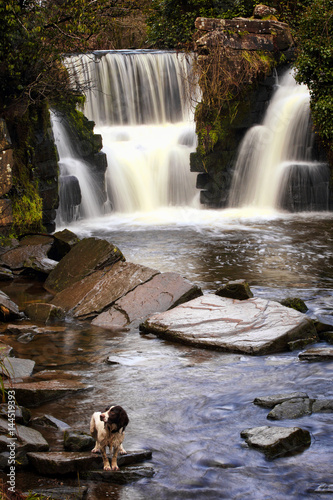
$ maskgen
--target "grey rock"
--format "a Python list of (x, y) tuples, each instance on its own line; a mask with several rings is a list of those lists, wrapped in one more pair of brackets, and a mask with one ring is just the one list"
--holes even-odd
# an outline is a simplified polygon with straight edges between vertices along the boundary
[(268, 419), (276, 420), (289, 419), (293, 419), (302, 417), (306, 415), (311, 415), (312, 411), (312, 404), (313, 400), (306, 398), (298, 398), (294, 399), (291, 399), (275, 406), (269, 413), (267, 416)]
[(145, 283), (140, 285), (115, 302), (111, 308), (97, 316), (92, 322), (92, 324), (106, 328), (111, 327), (116, 327), (137, 326), (151, 314), (165, 311), (180, 304), (202, 295), (201, 290), (177, 273), (165, 273), (158, 274)]
[(142, 466), (134, 466), (130, 467), (126, 467), (122, 469), (116, 471), (112, 471), (96, 470), (83, 473), (83, 477), (90, 480), (121, 484), (125, 484), (145, 478), (149, 478), (153, 477), (154, 473), (154, 469), (152, 467)]
[(2, 360), (7, 357), (13, 357), (13, 350), (12, 346), (10, 346), (0, 341), (0, 360)]
[[(95, 454), (88, 452), (67, 452), (28, 453), (29, 462), (38, 473), (45, 475), (60, 475), (60, 476), (72, 474), (81, 473), (84, 471), (96, 469), (103, 469), (103, 463), (101, 455)], [(144, 461), (152, 457), (150, 451), (143, 450), (139, 451), (130, 452), (125, 455), (118, 455), (118, 466), (124, 466)]]
[(23, 494), (27, 495), (37, 495), (39, 499), (41, 497), (46, 498), (50, 500), (69, 500), (67, 499), (76, 500), (83, 500), (87, 498), (88, 488), (89, 487), (81, 485), (78, 487), (64, 486), (60, 486), (56, 488), (33, 488)]
[[(28, 424), (31, 418), (31, 413), (27, 408), (16, 405), (15, 408), (15, 422), (19, 424), (26, 425)], [(6, 403), (2, 403), (4, 404), (0, 404), (0, 417), (7, 419), (8, 417), (8, 404)]]
[(18, 305), (13, 302), (5, 293), (0, 290), (0, 321), (5, 321), (3, 322), (9, 321), (15, 319), (19, 319), (21, 316)]
[(3, 281), (9, 281), (15, 278), (11, 270), (6, 268), (2, 266), (0, 266), (0, 280)]
[(296, 450), (301, 451), (311, 444), (311, 437), (309, 431), (296, 427), (287, 428), (281, 427), (262, 426), (262, 427), (247, 429), (241, 432), (241, 437), (244, 438), (249, 446), (263, 452), (267, 457), (272, 459), (286, 454), (292, 451), (295, 452)]
[[(49, 445), (42, 435), (36, 430), (19, 424), (16, 424), (11, 428), (13, 432), (13, 437), (17, 437), (17, 442), (14, 442), (20, 447), (24, 447), (24, 452), (40, 452), (46, 451), (49, 449)], [(7, 434), (9, 427), (7, 420), (0, 418), (0, 434)]]
[(70, 428), (70, 426), (64, 422), (50, 415), (43, 415), (45, 416), (37, 417), (33, 418), (31, 422), (34, 426), (35, 425), (42, 427), (49, 427), (54, 428), (60, 430), (65, 430)]
[(303, 314), (283, 306), (277, 302), (256, 298), (240, 301), (208, 294), (162, 313), (156, 314), (148, 318), (140, 327), (142, 331), (154, 334), (167, 339), (204, 348), (258, 355), (281, 351), (287, 348), (288, 342), (301, 338), (313, 337), (315, 333), (313, 322)]
[(314, 400), (313, 404), (312, 405), (312, 412), (315, 413), (329, 413), (333, 412), (333, 401), (332, 399), (330, 400)]
[(64, 449), (67, 451), (79, 452), (82, 451), (90, 451), (94, 448), (95, 442), (92, 436), (86, 433), (80, 431), (74, 430), (66, 430), (64, 434)]
[(231, 298), (241, 300), (245, 300), (253, 297), (253, 293), (251, 291), (248, 283), (244, 280), (237, 280), (233, 281), (230, 281), (225, 285), (220, 288), (215, 292), (218, 296)]
[(333, 344), (333, 331), (329, 331), (325, 332), (320, 332), (319, 335), (320, 339), (325, 341), (330, 344)]
[(0, 370), (5, 377), (13, 381), (23, 379), (31, 376), (35, 365), (35, 361), (29, 359), (25, 359), (10, 357), (11, 358), (6, 357), (3, 360)]
[(265, 408), (272, 408), (277, 405), (289, 400), (297, 398), (308, 398), (307, 394), (303, 392), (293, 392), (295, 393), (280, 394), (265, 396), (255, 398), (253, 402), (255, 404)]
[(299, 355), (299, 359), (302, 360), (311, 362), (333, 360), (333, 348), (331, 347), (325, 347), (321, 348), (312, 348), (300, 353)]

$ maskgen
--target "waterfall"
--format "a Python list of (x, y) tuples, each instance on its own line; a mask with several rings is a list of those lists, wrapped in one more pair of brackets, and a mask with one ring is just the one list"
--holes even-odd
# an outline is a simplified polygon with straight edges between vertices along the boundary
[(313, 210), (327, 210), (329, 206), (329, 170), (328, 165), (314, 160), (314, 152), (313, 148), (314, 136), (311, 123), (308, 88), (304, 85), (298, 85), (290, 71), (284, 75), (273, 96), (265, 114), (262, 124), (254, 126), (248, 130), (240, 146), (229, 197), (229, 206), (234, 207), (249, 206), (260, 209), (268, 208), (277, 209), (286, 209), (290, 211)]
[[(190, 152), (195, 151), (196, 141), (193, 112), (190, 105), (191, 83), (191, 57), (173, 52), (155, 51), (101, 51), (91, 54), (82, 54), (66, 58), (65, 63), (74, 84), (86, 89), (86, 102), (83, 110), (85, 115), (96, 123), (95, 132), (101, 134), (103, 139), (103, 152), (107, 153), (108, 165), (106, 173), (106, 183), (109, 205), (116, 212), (150, 211), (167, 206), (191, 205), (194, 201), (196, 193), (196, 174), (190, 172), (189, 159)], [(83, 199), (94, 195), (81, 193)], [(95, 188), (91, 182), (91, 192)]]

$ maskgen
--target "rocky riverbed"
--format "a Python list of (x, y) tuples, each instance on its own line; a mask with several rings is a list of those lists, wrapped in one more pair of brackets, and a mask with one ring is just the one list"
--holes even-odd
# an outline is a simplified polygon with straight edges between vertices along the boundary
[[(267, 355), (259, 359), (271, 363), (275, 352), (278, 359), (298, 359), (303, 365), (313, 361), (328, 369), (333, 355), (331, 327), (277, 302), (252, 297), (247, 284), (241, 281), (229, 284), (228, 291), (219, 290), (217, 295), (203, 293), (199, 288), (177, 273), (161, 273), (157, 270), (128, 262), (118, 248), (104, 240), (93, 238), (79, 239), (68, 230), (51, 236), (34, 235), (15, 243), (12, 248), (3, 249), (1, 260), (2, 291), (0, 297), (3, 344), (3, 372), (8, 389), (14, 391), (18, 406), (16, 419), (30, 408), (34, 416), (18, 422), (19, 445), (16, 450), (22, 464), (16, 468), (24, 486), (27, 482), (26, 471), (32, 469), (36, 475), (60, 477), (79, 472), (92, 491), (100, 481), (150, 483), (156, 487), (153, 476), (159, 472), (153, 467), (155, 438), (143, 440), (146, 450), (128, 454), (129, 462), (144, 461), (142, 466), (122, 468), (119, 474), (102, 473), (100, 465), (88, 451), (82, 451), (79, 444), (75, 450), (67, 451), (62, 435), (69, 427), (87, 447), (87, 435), (82, 429), (82, 415), (76, 427), (74, 415), (62, 420), (64, 411), (56, 411), (64, 405), (76, 411), (71, 401), (88, 401), (87, 410), (97, 399), (88, 394), (99, 392), (94, 379), (90, 380), (91, 363), (102, 363), (101, 372), (106, 373), (108, 365), (114, 376), (119, 366), (124, 377), (127, 367), (149, 367), (151, 351), (134, 355), (121, 344), (138, 344), (129, 337), (138, 335), (139, 343), (158, 342), (165, 351), (178, 350), (196, 359), (213, 359), (216, 364), (235, 364), (237, 373), (243, 355)], [(330, 414), (333, 410), (332, 400), (324, 394), (284, 393), (274, 397), (274, 383), (259, 387), (261, 396), (270, 397), (276, 402), (267, 419), (286, 420), (286, 424), (247, 427), (245, 420), (243, 428), (234, 429), (233, 439), (262, 451), (265, 458), (274, 459), (302, 454), (313, 447), (313, 434), (301, 425), (304, 417)], [(25, 304), (11, 300), (22, 282), (35, 289), (35, 299)], [(8, 467), (8, 425), (5, 406), (0, 430), (3, 434), (2, 465), (5, 474)], [(115, 338), (111, 354), (103, 359), (104, 347)], [(94, 341), (87, 350), (84, 329), (93, 335)], [(159, 364), (164, 367), (168, 356), (152, 354)], [(119, 380), (114, 391), (126, 400)], [(220, 467), (227, 469), (239, 468), (232, 460)], [(196, 360), (195, 364), (185, 362), (184, 367), (200, 370)], [(154, 387), (153, 378), (149, 383), (150, 391), (158, 391), (159, 381)], [(42, 414), (45, 407), (53, 409), (54, 415)], [(211, 419), (207, 418), (207, 425), (217, 421), (213, 413)], [(72, 335), (67, 332), (72, 329), (75, 333), (75, 349)], [(144, 397), (148, 403), (152, 396), (147, 392)], [(214, 489), (209, 487), (209, 496), (214, 497)], [(191, 488), (193, 497), (198, 497), (195, 489)], [(132, 437), (132, 442), (137, 444), (140, 439)], [(159, 340), (160, 335), (172, 344)], [(99, 395), (104, 402), (105, 395)]]

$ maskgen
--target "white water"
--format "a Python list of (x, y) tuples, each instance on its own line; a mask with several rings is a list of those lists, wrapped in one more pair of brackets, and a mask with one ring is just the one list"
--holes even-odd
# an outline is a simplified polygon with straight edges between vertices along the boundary
[(196, 139), (193, 115), (189, 100), (191, 73), (191, 63), (188, 57), (169, 52), (138, 52), (118, 51), (71, 57), (65, 61), (72, 77), (82, 85), (90, 82), (90, 88), (86, 93), (85, 115), (96, 123), (95, 133), (101, 133), (103, 140), (103, 151), (107, 154), (108, 164), (106, 175), (106, 183), (109, 202), (113, 210), (120, 213), (145, 212), (168, 206), (192, 206), (197, 203), (196, 174), (190, 172), (189, 161), (190, 152), (196, 149)]
[(311, 210), (311, 203), (315, 207), (317, 202), (313, 198), (322, 196), (322, 193), (313, 193), (307, 194), (306, 181), (302, 180), (302, 176), (309, 177), (312, 183), (319, 185), (327, 186), (328, 182), (326, 166), (314, 161), (312, 157), (313, 135), (311, 127), (309, 100), (309, 92), (305, 85), (297, 85), (290, 71), (282, 79), (269, 105), (262, 124), (255, 126), (248, 130), (240, 146), (229, 198), (230, 206), (250, 206), (259, 209), (275, 209), (279, 208), (288, 185), (291, 180), (292, 168), (298, 167), (298, 189), (303, 199), (308, 196), (308, 200), (301, 200), (302, 206), (307, 205)]

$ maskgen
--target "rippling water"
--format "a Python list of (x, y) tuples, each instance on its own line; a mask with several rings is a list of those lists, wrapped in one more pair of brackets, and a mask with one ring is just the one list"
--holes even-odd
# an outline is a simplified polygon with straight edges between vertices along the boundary
[[(255, 357), (219, 353), (173, 344), (151, 336), (141, 336), (138, 330), (114, 333), (85, 324), (68, 323), (65, 334), (36, 336), (29, 344), (20, 344), (13, 337), (5, 339), (14, 346), (18, 356), (34, 358), (38, 369), (60, 368), (92, 385), (93, 390), (76, 397), (52, 402), (34, 410), (34, 415), (51, 414), (76, 428), (88, 431), (90, 414), (112, 402), (120, 403), (128, 411), (130, 422), (124, 443), (128, 450), (147, 448), (153, 450), (153, 459), (146, 464), (155, 467), (155, 477), (124, 486), (90, 484), (89, 499), (119, 498), (132, 500), (153, 498), (162, 499), (256, 499), (321, 498), (314, 490), (321, 484), (332, 484), (332, 414), (316, 414), (299, 419), (274, 422), (278, 426), (299, 426), (310, 431), (312, 439), (311, 447), (299, 454), (269, 461), (260, 453), (247, 447), (239, 434), (243, 429), (269, 424), (267, 410), (252, 404), (253, 399), (258, 396), (291, 391), (304, 391), (313, 398), (332, 398), (332, 362), (309, 363), (298, 361), (298, 351)], [(272, 213), (253, 218), (236, 212), (185, 210), (171, 209), (143, 217), (139, 215), (109, 217), (69, 227), (81, 236), (92, 235), (109, 239), (120, 247), (127, 259), (165, 271), (179, 272), (208, 291), (214, 291), (220, 284), (232, 279), (247, 278), (255, 295), (278, 299), (295, 295), (305, 299), (310, 313), (333, 325), (333, 301), (332, 214), (283, 215)], [(19, 478), (23, 485), (30, 487), (39, 480), (31, 474)], [(119, 364), (109, 366), (104, 360), (110, 355), (119, 359)], [(62, 435), (54, 434), (53, 447), (60, 448)]]

